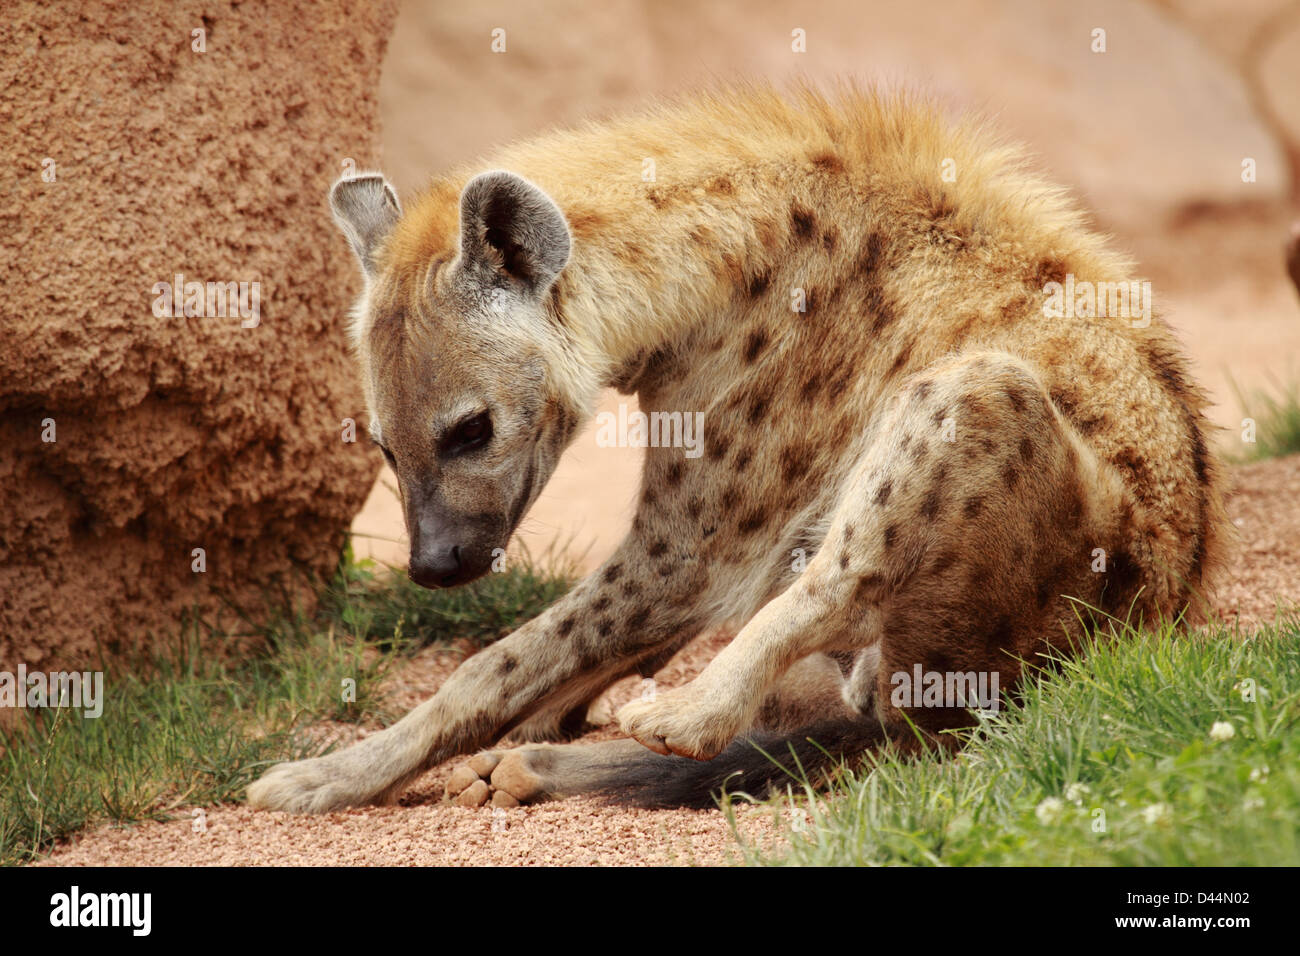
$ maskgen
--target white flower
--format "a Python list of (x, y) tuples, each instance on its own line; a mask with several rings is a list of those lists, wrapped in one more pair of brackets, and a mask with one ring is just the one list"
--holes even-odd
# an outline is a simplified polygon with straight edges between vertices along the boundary
[(1258, 783), (1266, 780), (1269, 774), (1269, 767), (1266, 765), (1252, 769), (1249, 774), (1249, 781)]
[(1051, 826), (1056, 823), (1064, 813), (1065, 805), (1058, 797), (1048, 797), (1041, 802), (1035, 810), (1036, 816), (1040, 823)]
[(1232, 739), (1235, 735), (1235, 727), (1229, 722), (1224, 721), (1214, 722), (1210, 730), (1210, 739), (1217, 741), (1224, 741)]
[(1149, 825), (1163, 824), (1169, 821), (1171, 814), (1171, 809), (1169, 805), (1165, 803), (1156, 803), (1143, 808), (1142, 815), (1145, 823)]
[(1249, 796), (1243, 802), (1242, 807), (1244, 811), (1249, 812), (1262, 809), (1264, 805), (1264, 800), (1257, 796)]
[(1064, 793), (1065, 799), (1069, 800), (1077, 805), (1081, 805), (1085, 797), (1091, 793), (1090, 789), (1086, 784), (1078, 783), (1071, 783), (1066, 789)]

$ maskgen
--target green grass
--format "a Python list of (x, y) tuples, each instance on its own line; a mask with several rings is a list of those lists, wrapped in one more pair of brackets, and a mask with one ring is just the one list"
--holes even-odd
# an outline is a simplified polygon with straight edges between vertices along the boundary
[[(301, 729), (320, 720), (390, 722), (378, 685), (397, 656), (427, 644), (462, 637), (487, 644), (542, 610), (571, 585), (568, 569), (544, 570), (528, 559), (457, 591), (428, 593), (368, 562), (354, 562), (346, 555), (336, 579), (324, 592), (313, 615), (290, 609), (256, 627), (265, 644), (265, 652), (245, 661), (221, 660), (202, 651), (220, 638), (197, 624), (145, 656), (118, 659), (105, 666), (103, 714), (92, 719), (70, 709), (18, 710), (0, 728), (0, 864), (18, 864), (40, 857), (55, 841), (95, 824), (170, 818), (179, 807), (209, 805), (233, 800), (270, 764), (320, 752)], [(354, 693), (344, 694), (344, 679), (355, 681)]]
[(489, 573), (468, 586), (432, 592), (413, 583), (402, 574), (387, 573), (370, 562), (345, 564), (328, 598), (328, 613), (342, 627), (365, 638), (386, 643), (398, 628), (420, 646), (465, 637), (484, 644), (510, 633), (521, 623), (538, 615), (571, 587), (578, 573), (562, 556), (562, 552), (550, 551), (536, 559), (526, 554), (511, 561), (502, 573)]
[(1271, 391), (1256, 389), (1248, 396), (1232, 381), (1232, 386), (1246, 415), (1254, 420), (1256, 426), (1255, 443), (1242, 442), (1245, 451), (1238, 460), (1254, 461), (1300, 453), (1300, 386), (1276, 387)]
[[(903, 760), (886, 751), (874, 756), (827, 795), (807, 789), (770, 802), (784, 840), (766, 849), (741, 842), (743, 860), (750, 865), (1300, 865), (1300, 617), (1293, 615), (1246, 637), (1222, 629), (1186, 635), (1168, 627), (1150, 634), (1125, 633), (1120, 641), (1095, 641), (1082, 660), (1064, 662), (1058, 674), (1042, 674), (1027, 685), (1022, 699), (976, 729), (962, 755)], [(1232, 737), (1217, 740), (1210, 731), (1218, 722), (1232, 727)]]

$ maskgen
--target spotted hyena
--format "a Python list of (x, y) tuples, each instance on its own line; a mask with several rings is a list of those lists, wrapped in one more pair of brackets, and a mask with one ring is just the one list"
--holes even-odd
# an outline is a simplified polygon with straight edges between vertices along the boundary
[(994, 675), (1005, 690), (1040, 653), (1069, 647), (1092, 615), (1151, 620), (1197, 604), (1225, 542), (1219, 475), (1205, 439), (1204, 400), (1167, 325), (1145, 305), (1130, 262), (1109, 249), (1060, 191), (1027, 172), (1020, 152), (923, 101), (862, 91), (826, 96), (752, 89), (697, 98), (649, 113), (522, 143), (437, 181), (402, 211), (395, 191), (377, 174), (339, 181), (331, 206), (366, 275), (352, 330), (375, 439), (399, 478), (410, 542), (410, 578), (427, 587), (454, 587), (485, 573), (590, 415), (603, 387), (638, 395), (641, 409), (703, 415), (702, 454), (661, 446), (648, 449), (633, 528), (616, 553), (546, 612), (466, 661), (434, 696), (393, 726), (340, 753), (274, 767), (248, 791), (255, 806), (309, 812), (394, 799), (424, 768), (502, 739), (555, 740), (577, 728), (588, 704), (620, 677), (652, 674), (686, 641), (710, 627), (739, 627), (735, 637), (689, 685), (626, 705), (617, 717), (630, 739), (591, 745), (533, 744), (474, 756), (448, 788), (462, 803), (526, 801), (602, 789), (650, 804), (701, 801), (725, 778), (752, 791), (773, 767), (743, 735), (769, 734), (767, 752), (846, 753), (891, 739), (901, 747), (971, 721), (970, 709), (895, 696), (899, 674)]

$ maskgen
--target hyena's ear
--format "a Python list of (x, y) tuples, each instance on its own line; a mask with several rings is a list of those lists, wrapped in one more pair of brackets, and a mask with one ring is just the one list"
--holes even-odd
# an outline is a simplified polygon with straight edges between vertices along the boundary
[(554, 202), (536, 186), (519, 176), (506, 171), (492, 171), (475, 176), (464, 188), (461, 198), (461, 257), (467, 264), (484, 265), (513, 279), (540, 296), (565, 266), (570, 255), (570, 233), (563, 215)]
[(337, 222), (361, 263), (367, 276), (375, 273), (373, 254), (377, 246), (387, 235), (400, 217), (401, 211), (396, 192), (381, 174), (364, 174), (359, 176), (344, 178), (336, 182), (330, 192), (331, 209)]

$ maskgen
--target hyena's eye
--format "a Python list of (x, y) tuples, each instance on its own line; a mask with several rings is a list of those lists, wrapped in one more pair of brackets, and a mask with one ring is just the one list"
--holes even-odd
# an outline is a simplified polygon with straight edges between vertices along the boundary
[(444, 441), (443, 450), (449, 456), (455, 456), (487, 444), (492, 436), (492, 426), (489, 413), (485, 411), (463, 420), (452, 429)]

